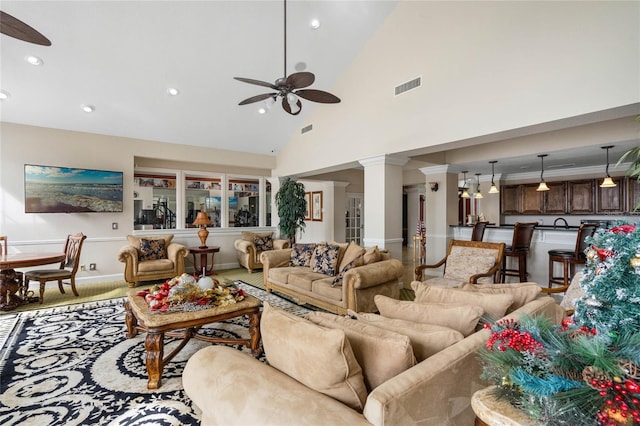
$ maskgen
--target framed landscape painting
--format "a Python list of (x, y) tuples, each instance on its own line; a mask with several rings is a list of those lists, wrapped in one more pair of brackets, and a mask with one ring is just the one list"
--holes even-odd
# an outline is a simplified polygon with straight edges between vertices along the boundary
[(123, 212), (123, 172), (65, 167), (34, 165), (24, 164), (25, 213), (62, 213), (85, 212)]
[(311, 200), (311, 193), (309, 192), (305, 192), (305, 197), (306, 207), (304, 220), (311, 220), (311, 207), (312, 209)]
[(322, 206), (323, 208), (323, 195), (322, 190), (318, 192), (312, 192), (312, 209), (311, 213), (313, 221), (322, 221), (323, 219)]

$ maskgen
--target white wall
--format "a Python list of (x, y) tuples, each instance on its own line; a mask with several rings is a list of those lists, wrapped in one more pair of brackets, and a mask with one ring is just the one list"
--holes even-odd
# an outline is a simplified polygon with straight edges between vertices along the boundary
[[(342, 97), (341, 104), (317, 107), (306, 121), (313, 125), (313, 131), (295, 136), (278, 155), (277, 175), (295, 174), (351, 163), (360, 159), (434, 146), (455, 141), (473, 144), (472, 138), (546, 123), (640, 102), (640, 2), (594, 2), (588, 1), (554, 2), (521, 1), (517, 2), (486, 1), (480, 2), (404, 1), (399, 4), (349, 68), (329, 91)], [(394, 98), (394, 87), (418, 76), (422, 76), (422, 87)]]

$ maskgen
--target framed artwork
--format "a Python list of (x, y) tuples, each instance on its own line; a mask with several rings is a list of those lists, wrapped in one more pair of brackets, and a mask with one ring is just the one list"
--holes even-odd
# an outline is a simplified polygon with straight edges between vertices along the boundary
[(309, 192), (305, 192), (305, 196), (306, 208), (304, 220), (311, 220), (311, 193)]
[(322, 190), (318, 192), (312, 192), (312, 204), (311, 215), (313, 221), (322, 221), (323, 219), (322, 209), (323, 205), (323, 195)]

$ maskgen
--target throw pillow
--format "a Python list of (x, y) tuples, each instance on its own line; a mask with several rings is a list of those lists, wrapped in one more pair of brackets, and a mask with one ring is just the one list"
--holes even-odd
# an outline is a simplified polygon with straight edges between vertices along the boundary
[[(448, 256), (446, 263), (445, 272), (443, 278), (455, 280), (465, 283), (469, 282), (469, 278), (473, 275), (488, 272), (495, 264), (495, 257), (489, 256), (476, 256), (454, 255), (452, 254)], [(492, 283), (493, 281), (492, 277), (488, 277)]]
[(337, 285), (342, 285), (342, 281), (345, 273), (352, 268), (363, 265), (363, 257), (365, 253), (365, 249), (353, 242), (351, 242), (346, 250), (344, 255), (340, 264), (338, 276), (334, 278), (331, 285), (334, 287)]
[(366, 324), (367, 324), (406, 335), (410, 339), (417, 362), (420, 362), (465, 338), (460, 332), (446, 327), (436, 325), (415, 323), (416, 322), (387, 318), (376, 314), (368, 313), (356, 313), (349, 310), (348, 315)]
[(290, 266), (310, 267), (311, 260), (316, 244), (294, 244), (291, 251), (290, 258)]
[[(145, 238), (148, 239), (164, 239), (165, 241), (165, 245), (168, 246), (170, 245), (174, 236), (173, 234), (169, 234), (165, 235), (155, 235), (150, 238)], [(140, 246), (140, 242), (143, 237), (136, 236), (132, 235), (128, 235), (127, 238), (130, 244), (137, 248), (141, 247)]]
[(531, 282), (524, 282), (522, 283), (510, 283), (488, 284), (474, 284), (468, 283), (461, 287), (462, 290), (470, 291), (488, 294), (509, 294), (513, 296), (514, 300), (511, 306), (507, 310), (507, 314), (518, 309), (536, 298), (541, 293), (541, 288), (537, 283)]
[(372, 247), (365, 252), (363, 259), (365, 265), (371, 264), (379, 261), (381, 256), (380, 253), (378, 246), (377, 245), (373, 247)]
[(329, 396), (362, 413), (367, 394), (361, 368), (357, 362), (344, 330), (324, 328), (305, 319), (271, 306), (265, 301), (260, 326), (263, 347), (267, 361), (270, 365), (312, 389)]
[(344, 330), (357, 360), (363, 371), (365, 385), (369, 391), (393, 377), (415, 365), (416, 361), (409, 338), (404, 335), (360, 322), (347, 317), (317, 311), (307, 314), (306, 318), (315, 323), (324, 327)]
[(140, 241), (138, 261), (145, 261), (161, 259), (167, 259), (167, 254), (166, 247), (164, 239), (147, 239), (141, 238)]
[(420, 323), (438, 325), (450, 328), (458, 331), (466, 337), (475, 331), (475, 328), (484, 311), (482, 307), (476, 306), (456, 304), (434, 303), (423, 304), (411, 301), (402, 301), (394, 299), (381, 295), (375, 295), (374, 300), (379, 312), (383, 317), (398, 319)]
[(272, 236), (270, 235), (266, 236), (262, 236), (257, 234), (254, 237), (253, 241), (257, 251), (261, 252), (264, 251), (273, 250), (273, 243)]
[(322, 244), (318, 244), (315, 248), (312, 257), (310, 265), (313, 272), (316, 272), (331, 276), (336, 276), (339, 252), (339, 247), (334, 245)]
[(506, 311), (513, 302), (513, 296), (509, 294), (486, 294), (466, 291), (459, 289), (434, 286), (417, 281), (412, 281), (411, 286), (415, 293), (415, 301), (419, 303), (452, 303), (463, 304), (482, 307), (488, 320), (494, 321), (503, 317)]

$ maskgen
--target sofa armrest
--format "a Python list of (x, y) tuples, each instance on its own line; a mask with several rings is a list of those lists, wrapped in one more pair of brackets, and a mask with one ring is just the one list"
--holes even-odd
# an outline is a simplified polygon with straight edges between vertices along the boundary
[(138, 257), (138, 252), (135, 247), (131, 245), (127, 245), (122, 247), (119, 251), (117, 257), (119, 261), (125, 263), (130, 262), (137, 263)]
[(262, 265), (263, 263), (265, 274), (268, 270), (268, 268), (275, 268), (280, 267), (289, 266), (290, 259), (291, 253), (291, 249), (287, 248), (287, 249), (274, 250), (270, 250), (262, 252), (260, 258)]
[(239, 240), (235, 240), (234, 245), (235, 249), (243, 253), (249, 253), (247, 254), (255, 253), (256, 247), (255, 249), (255, 244), (251, 241), (244, 240), (242, 239), (237, 239)]
[(236, 349), (222, 346), (209, 346), (197, 352), (189, 358), (183, 373), (183, 385), (186, 393), (202, 411), (201, 424), (208, 425), (309, 425), (333, 424), (368, 425), (363, 415), (355, 411), (334, 399), (313, 390), (272, 367)]
[(398, 259), (389, 259), (357, 267), (351, 269), (346, 272), (343, 279), (343, 286), (357, 290), (360, 289), (370, 288), (385, 283), (394, 279), (399, 279), (403, 274), (403, 265)]
[(181, 244), (175, 243), (170, 243), (167, 248), (167, 257), (171, 260), (175, 262), (181, 258), (185, 258), (189, 253), (189, 249), (185, 246)]
[(287, 239), (274, 239), (273, 242), (274, 250), (278, 250), (290, 248), (290, 241)]

